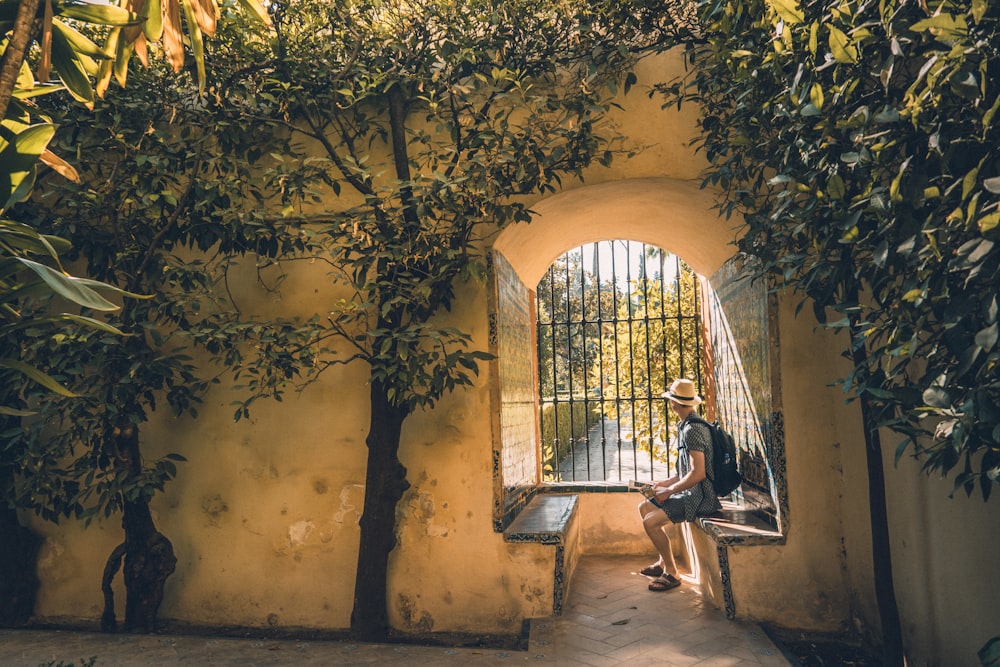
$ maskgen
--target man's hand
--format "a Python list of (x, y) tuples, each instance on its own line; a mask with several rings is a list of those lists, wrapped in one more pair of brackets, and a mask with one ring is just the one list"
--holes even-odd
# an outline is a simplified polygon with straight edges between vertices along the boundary
[(657, 486), (654, 485), (654, 497), (657, 501), (662, 502), (664, 501), (672, 495), (671, 491), (669, 491), (667, 485)]

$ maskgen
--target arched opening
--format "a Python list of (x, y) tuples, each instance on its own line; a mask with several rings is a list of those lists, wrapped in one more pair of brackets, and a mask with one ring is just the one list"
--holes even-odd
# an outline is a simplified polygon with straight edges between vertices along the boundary
[[(537, 492), (545, 490), (540, 442), (537, 316), (537, 287), (554, 261), (569, 249), (604, 239), (627, 238), (675, 252), (696, 274), (702, 295), (701, 314), (707, 324), (702, 351), (706, 370), (702, 385), (709, 417), (719, 417), (742, 445), (741, 461), (747, 481), (741, 499), (779, 529), (787, 519), (780, 400), (771, 371), (777, 351), (772, 302), (764, 286), (741, 279), (733, 255), (734, 224), (715, 214), (710, 195), (691, 182), (662, 178), (608, 182), (560, 193), (536, 204), (532, 223), (504, 229), (494, 244), (493, 265), (494, 287), (490, 309), (490, 343), (497, 358), (494, 400), (499, 409), (494, 412), (495, 528), (502, 531)], [(601, 490), (626, 490), (607, 483)]]
[(676, 419), (661, 396), (675, 378), (692, 378), (701, 392), (705, 375), (699, 281), (691, 268), (666, 250), (640, 242), (620, 239), (587, 244), (564, 253), (551, 265), (535, 289), (540, 447), (543, 482), (609, 482), (648, 481), (669, 477), (676, 468)]

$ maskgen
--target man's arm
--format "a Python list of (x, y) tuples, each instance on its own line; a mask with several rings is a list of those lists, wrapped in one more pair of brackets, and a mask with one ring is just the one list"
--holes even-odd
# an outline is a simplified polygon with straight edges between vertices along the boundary
[(691, 463), (691, 467), (688, 473), (679, 478), (675, 476), (663, 482), (654, 485), (656, 499), (661, 501), (676, 493), (692, 488), (706, 478), (705, 456), (703, 452), (689, 449), (688, 453)]

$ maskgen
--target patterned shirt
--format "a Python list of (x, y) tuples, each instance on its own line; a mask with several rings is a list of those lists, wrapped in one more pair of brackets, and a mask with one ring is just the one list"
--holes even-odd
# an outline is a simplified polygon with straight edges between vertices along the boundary
[(693, 487), (680, 493), (684, 500), (685, 521), (693, 521), (696, 517), (709, 515), (721, 509), (721, 505), (708, 476), (708, 471), (712, 469), (713, 461), (713, 450), (710, 433), (707, 426), (695, 421), (689, 417), (679, 425), (679, 475), (683, 478), (691, 469), (691, 462), (688, 451), (699, 451), (703, 453), (706, 473), (706, 478)]

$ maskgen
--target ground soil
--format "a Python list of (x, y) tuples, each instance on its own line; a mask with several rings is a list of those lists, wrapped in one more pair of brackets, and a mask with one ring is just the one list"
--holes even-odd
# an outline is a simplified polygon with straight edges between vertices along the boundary
[(812, 635), (790, 630), (767, 628), (767, 632), (783, 652), (789, 660), (796, 660), (804, 667), (882, 667), (882, 662), (874, 650), (840, 635)]

